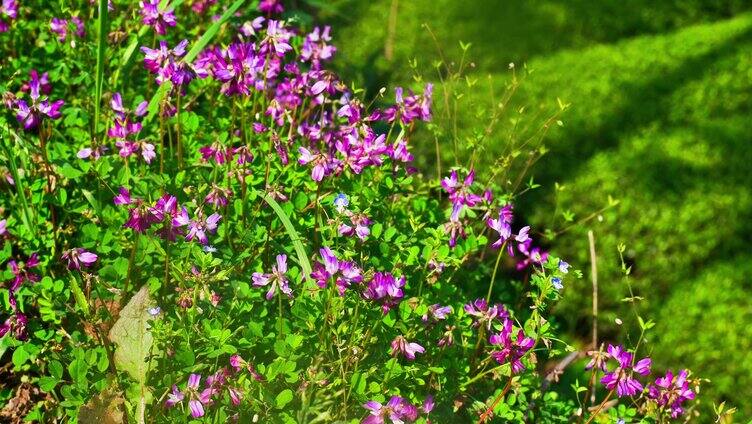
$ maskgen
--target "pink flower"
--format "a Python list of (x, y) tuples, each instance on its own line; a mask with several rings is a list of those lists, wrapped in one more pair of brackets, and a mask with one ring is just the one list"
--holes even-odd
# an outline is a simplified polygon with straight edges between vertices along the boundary
[(395, 338), (391, 343), (391, 353), (394, 357), (400, 354), (406, 356), (404, 357), (410, 360), (414, 360), (416, 353), (424, 353), (425, 349), (417, 343), (412, 342), (408, 342), (405, 337), (400, 335)]
[(98, 259), (97, 255), (82, 248), (75, 248), (64, 251), (61, 257), (61, 260), (66, 261), (68, 269), (80, 270), (81, 266), (88, 267), (92, 265)]
[(609, 345), (607, 349), (609, 357), (617, 361), (617, 367), (612, 371), (607, 373), (602, 377), (601, 382), (607, 389), (612, 390), (616, 389), (618, 397), (631, 396), (643, 391), (643, 387), (641, 383), (632, 376), (636, 373), (644, 376), (650, 374), (651, 358), (644, 358), (632, 365), (633, 359), (633, 355), (625, 350), (620, 346)]
[(266, 300), (271, 300), (275, 294), (278, 286), (282, 293), (286, 294), (288, 297), (292, 297), (292, 291), (289, 287), (288, 280), (286, 276), (287, 268), (287, 258), (285, 254), (281, 254), (276, 256), (276, 265), (272, 266), (272, 272), (269, 274), (265, 274), (257, 272), (252, 275), (253, 286), (259, 287), (271, 285), (266, 295)]

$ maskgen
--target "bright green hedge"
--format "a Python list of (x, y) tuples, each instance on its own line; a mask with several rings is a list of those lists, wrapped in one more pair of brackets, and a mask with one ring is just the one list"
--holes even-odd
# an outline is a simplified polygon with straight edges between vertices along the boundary
[(752, 300), (749, 295), (752, 285), (752, 257), (747, 254), (707, 268), (696, 278), (676, 286), (671, 296), (661, 309), (656, 333), (661, 334), (655, 346), (654, 357), (660, 363), (692, 362), (695, 369), (701, 370), (706, 375), (712, 375), (710, 384), (705, 385), (702, 396), (728, 401), (739, 409), (739, 423), (752, 416), (752, 389), (752, 325)]

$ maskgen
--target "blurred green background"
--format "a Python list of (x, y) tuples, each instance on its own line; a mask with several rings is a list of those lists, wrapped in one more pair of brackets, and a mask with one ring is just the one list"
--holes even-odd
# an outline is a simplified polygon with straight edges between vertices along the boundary
[[(617, 340), (628, 335), (613, 323), (618, 316), (628, 324), (627, 287), (621, 273), (617, 245), (624, 242), (635, 295), (647, 298), (638, 305), (641, 316), (654, 319), (658, 325), (648, 334), (648, 346), (658, 367), (687, 367), (712, 381), (702, 390), (706, 412), (713, 402), (729, 401), (741, 410), (737, 416), (752, 417), (752, 258), (752, 15), (752, 2), (737, 0), (544, 0), (538, 1), (458, 0), (336, 0), (317, 3), (316, 21), (333, 25), (339, 70), (374, 96), (381, 87), (387, 86), (390, 101), (394, 85), (411, 85), (411, 59), (428, 80), (437, 80), (434, 64), (442, 55), (449, 60), (461, 59), (460, 41), (473, 44), (468, 54), (480, 83), (462, 93), (482, 103), (492, 90), (500, 93), (510, 78), (509, 62), (530, 70), (513, 101), (537, 113), (556, 110), (557, 98), (572, 105), (561, 117), (564, 126), (553, 129), (545, 140), (549, 151), (530, 172), (543, 187), (525, 194), (519, 201), (518, 214), (536, 228), (556, 231), (568, 227), (561, 212), (571, 212), (578, 223), (549, 242), (554, 251), (585, 272), (587, 277), (566, 288), (556, 312), (561, 325), (574, 342), (583, 345), (589, 340), (591, 306), (587, 230), (595, 233), (599, 265), (602, 340)], [(482, 156), (488, 168), (505, 146), (504, 130), (490, 134), (488, 149)], [(458, 126), (470, 132), (488, 124), (472, 110), (458, 110)], [(422, 157), (433, 158), (433, 140), (414, 141)], [(608, 204), (609, 195), (621, 202), (584, 223), (579, 221)], [(433, 38), (422, 24), (428, 24), (438, 41)], [(389, 19), (396, 23), (390, 36)], [(384, 50), (391, 50), (391, 60), (386, 59)], [(565, 188), (555, 191), (555, 181)]]

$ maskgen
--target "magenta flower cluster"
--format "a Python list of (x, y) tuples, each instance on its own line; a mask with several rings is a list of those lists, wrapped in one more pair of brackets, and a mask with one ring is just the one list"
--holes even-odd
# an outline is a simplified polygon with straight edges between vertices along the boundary
[(13, 275), (13, 277), (8, 288), (9, 294), (9, 302), (11, 309), (11, 316), (4, 321), (0, 326), (0, 338), (9, 333), (17, 340), (26, 340), (28, 337), (26, 330), (28, 320), (26, 316), (20, 309), (16, 298), (16, 294), (25, 283), (33, 284), (40, 280), (40, 276), (31, 270), (37, 268), (40, 264), (37, 253), (32, 253), (25, 262), (10, 260), (8, 266)]
[(57, 35), (58, 41), (65, 42), (69, 35), (81, 38), (85, 37), (85, 26), (83, 21), (79, 16), (74, 16), (69, 19), (71, 20), (56, 18), (52, 18), (50, 24), (51, 31)]
[(33, 70), (30, 74), (31, 78), (22, 89), (28, 88), (30, 101), (13, 97), (6, 99), (5, 104), (15, 112), (18, 122), (22, 124), (25, 130), (29, 131), (38, 127), (45, 117), (54, 120), (61, 118), (61, 108), (65, 102), (62, 100), (50, 101), (47, 96), (51, 91), (52, 87), (49, 83), (47, 72), (40, 77), (37, 71)]
[(11, 22), (17, 18), (18, 12), (18, 0), (2, 0), (2, 2), (0, 5), (0, 33), (5, 32), (9, 30)]
[(669, 369), (663, 377), (657, 378), (653, 384), (648, 387), (648, 396), (652, 399), (662, 408), (667, 408), (670, 412), (671, 418), (677, 418), (685, 412), (682, 406), (686, 401), (695, 399), (695, 392), (689, 388), (688, 371), (683, 369), (675, 376)]
[(392, 396), (386, 404), (381, 403), (373, 400), (366, 402), (363, 406), (370, 414), (360, 422), (363, 424), (386, 424), (390, 423), (395, 424), (409, 423), (417, 420), (421, 412), (427, 415), (432, 411), (434, 404), (433, 397), (429, 395), (425, 400), (420, 408), (416, 407), (406, 399), (399, 396)]
[(168, 5), (163, 8), (160, 6), (161, 0), (148, 0), (139, 2), (143, 25), (151, 26), (157, 34), (162, 35), (166, 34), (167, 27), (174, 27), (177, 23), (173, 8)]
[(186, 241), (198, 240), (203, 245), (208, 245), (208, 235), (216, 232), (221, 216), (217, 212), (206, 217), (201, 207), (197, 208), (192, 219), (189, 215), (186, 206), (180, 207), (177, 202), (177, 198), (169, 194), (165, 194), (161, 197), (151, 206), (141, 199), (131, 197), (129, 190), (121, 187), (118, 195), (114, 196), (113, 204), (121, 206), (128, 206), (128, 219), (123, 226), (139, 233), (144, 233), (155, 224), (161, 224), (160, 228), (156, 230), (156, 235), (166, 240), (175, 241), (178, 236), (184, 236)]
[(489, 342), (495, 349), (490, 355), (500, 364), (510, 363), (511, 371), (515, 374), (519, 373), (525, 369), (521, 359), (535, 344), (534, 339), (527, 337), (522, 329), (518, 329), (515, 333), (511, 319), (505, 317), (501, 332), (493, 334), (489, 337)]
[(171, 408), (187, 402), (190, 413), (193, 418), (200, 418), (206, 414), (206, 408), (212, 406), (226, 392), (233, 405), (239, 406), (244, 396), (243, 391), (240, 387), (246, 373), (256, 381), (263, 381), (263, 377), (257, 373), (253, 365), (245, 360), (239, 355), (235, 354), (230, 357), (230, 369), (223, 367), (205, 379), (204, 389), (201, 389), (202, 375), (193, 373), (189, 375), (185, 389), (181, 389), (174, 384), (165, 401), (165, 406)]

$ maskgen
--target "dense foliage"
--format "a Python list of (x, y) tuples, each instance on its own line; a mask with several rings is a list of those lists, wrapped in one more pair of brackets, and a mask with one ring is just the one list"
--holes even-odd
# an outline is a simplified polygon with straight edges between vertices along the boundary
[[(603, 331), (610, 337), (625, 336), (614, 322), (617, 317), (627, 322), (632, 315), (627, 285), (622, 284), (618, 245), (625, 242), (635, 293), (644, 298), (638, 306), (647, 315), (660, 315), (660, 330), (648, 336), (649, 345), (657, 351), (656, 365), (663, 368), (680, 359), (711, 381), (703, 390), (704, 398), (735, 401), (746, 417), (752, 415), (749, 386), (727, 384), (728, 380), (742, 380), (752, 373), (748, 360), (727, 361), (715, 353), (719, 346), (734, 346), (750, 321), (734, 319), (714, 321), (715, 328), (699, 337), (666, 311), (665, 305), (700, 304), (718, 292), (711, 269), (742, 287), (752, 279), (748, 268), (736, 265), (750, 261), (749, 245), (752, 235), (748, 163), (750, 158), (749, 94), (752, 87), (749, 69), (750, 26), (749, 3), (732, 1), (652, 2), (571, 1), (517, 2), (481, 1), (473, 9), (449, 0), (436, 7), (432, 1), (398, 2), (391, 62), (375, 52), (384, 51), (389, 29), (374, 23), (389, 21), (391, 0), (368, 3), (357, 20), (343, 19), (340, 65), (377, 92), (380, 83), (407, 81), (412, 73), (410, 61), (413, 57), (420, 67), (428, 67), (441, 58), (457, 62), (462, 50), (456, 39), (472, 45), (467, 58), (475, 61), (477, 85), (461, 91), (464, 104), (489, 104), (488, 97), (510, 84), (509, 62), (515, 62), (520, 80), (524, 63), (527, 71), (512, 104), (523, 106), (528, 120), (558, 110), (557, 97), (570, 106), (561, 116), (564, 126), (548, 133), (547, 152), (534, 169), (535, 181), (543, 187), (521, 198), (516, 210), (537, 229), (544, 229), (575, 266), (585, 268), (590, 260), (587, 231), (594, 230), (599, 264)], [(590, 298), (582, 296), (565, 296), (555, 309), (564, 333), (576, 340), (588, 339)], [(487, 123), (475, 115), (476, 107), (459, 107), (460, 143), (484, 130)], [(483, 158), (494, 158), (509, 147), (508, 129), (517, 125), (511, 119), (490, 135)], [(731, 304), (703, 303), (706, 313), (745, 317), (752, 304), (744, 295)], [(419, 160), (433, 157), (433, 138), (415, 140)], [(575, 280), (577, 293), (588, 289), (589, 281)], [(440, 43), (436, 44), (423, 23), (427, 23)], [(351, 43), (353, 33), (368, 34)], [(676, 345), (698, 354), (686, 356)], [(452, 143), (443, 137), (442, 150)], [(452, 128), (452, 121), (436, 123)]]
[[(556, 114), (533, 131), (535, 143), (518, 145), (498, 163), (505, 172), (480, 179), (480, 139), (448, 153), (455, 165), (428, 179), (414, 165), (412, 139), (422, 125), (438, 139), (443, 133), (432, 110), (435, 86), (426, 82), (416, 92), (398, 87), (383, 107), (365, 103), (359, 90), (349, 88), (327, 65), (335, 53), (329, 26), (302, 30), (280, 2), (144, 1), (135, 6), (104, 0), (52, 6), (4, 0), (0, 9), (4, 91), (2, 125), (3, 196), (0, 200), (3, 275), (0, 353), (4, 386), (2, 418), (13, 421), (144, 422), (426, 422), (663, 422), (694, 417), (700, 380), (685, 369), (651, 374), (652, 360), (645, 354), (644, 337), (654, 324), (635, 313), (640, 335), (626, 345), (599, 343), (577, 352), (563, 341), (549, 317), (553, 306), (581, 274), (539, 246), (540, 236), (514, 216), (513, 202), (536, 184), (523, 182), (529, 163), (516, 158), (542, 155), (540, 143)], [(584, 379), (560, 386), (556, 380), (570, 362), (565, 357), (589, 356)], [(445, 68), (451, 80), (438, 86), (446, 96), (463, 71)], [(496, 123), (500, 110), (478, 109)]]

